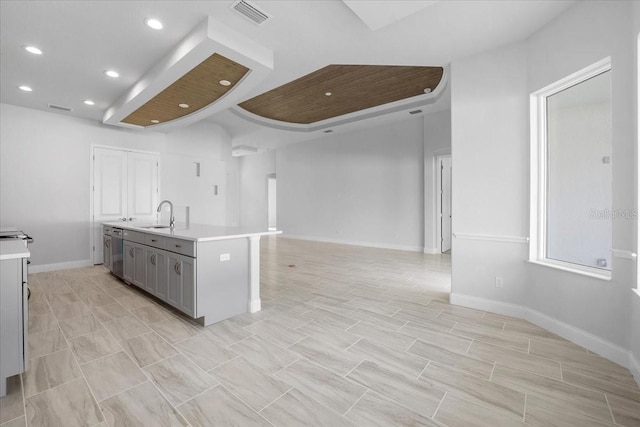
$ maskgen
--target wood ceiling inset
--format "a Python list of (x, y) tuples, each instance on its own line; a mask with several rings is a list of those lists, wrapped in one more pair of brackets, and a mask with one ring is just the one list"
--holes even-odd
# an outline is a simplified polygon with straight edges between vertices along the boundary
[[(160, 124), (188, 115), (205, 107), (217, 100), (233, 88), (245, 75), (250, 69), (221, 55), (215, 53), (206, 59), (121, 121), (124, 123), (142, 126), (152, 126), (156, 124), (151, 120), (158, 120)], [(222, 79), (229, 81), (232, 85), (224, 86), (219, 83)], [(189, 108), (181, 108), (178, 104), (188, 104)]]
[[(425, 89), (435, 90), (443, 76), (443, 67), (409, 66), (345, 65), (330, 65), (241, 103), (240, 107), (252, 113), (269, 119), (298, 124), (309, 124), (416, 96), (425, 95)], [(331, 95), (325, 96), (328, 91)]]

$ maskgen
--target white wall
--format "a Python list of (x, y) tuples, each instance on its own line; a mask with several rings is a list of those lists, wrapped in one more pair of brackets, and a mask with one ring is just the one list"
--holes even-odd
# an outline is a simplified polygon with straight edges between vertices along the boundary
[(278, 210), (278, 227), (288, 236), (418, 251), (423, 251), (424, 229), (423, 213), (424, 205), (423, 170), (423, 123), (422, 116), (366, 130), (334, 135), (317, 140), (290, 145), (277, 150)]
[[(229, 196), (237, 197), (237, 192), (232, 193), (227, 190), (228, 173), (232, 179), (237, 172), (237, 159), (232, 157), (230, 152), (231, 140), (227, 133), (219, 126), (210, 122), (202, 121), (167, 134), (162, 146), (161, 167), (162, 199), (169, 199), (177, 206), (190, 206), (190, 222), (200, 224), (223, 225), (234, 222), (234, 218), (227, 219), (227, 204), (234, 200), (227, 200)], [(200, 177), (196, 176), (195, 162), (200, 163)], [(216, 195), (215, 191), (216, 185), (218, 190)]]
[[(90, 203), (90, 152), (92, 144), (122, 147), (129, 149), (161, 152), (162, 161), (167, 160), (167, 165), (162, 164), (161, 198), (181, 198), (184, 190), (172, 186), (184, 182), (183, 168), (176, 159), (201, 159), (204, 163), (225, 161), (228, 170), (234, 171), (234, 162), (225, 156), (230, 154), (230, 142), (216, 125), (204, 124), (192, 129), (186, 128), (167, 135), (161, 133), (136, 131), (105, 126), (93, 121), (4, 104), (0, 105), (0, 226), (18, 226), (33, 236), (35, 241), (31, 247), (33, 266), (56, 268), (90, 263), (90, 225), (89, 221)], [(199, 218), (211, 219), (211, 223), (224, 223), (227, 208), (216, 206), (213, 216), (201, 215), (200, 208), (206, 209), (211, 201), (191, 194), (190, 198), (181, 199), (181, 203), (193, 205)]]
[[(439, 172), (436, 166), (436, 156), (442, 154), (451, 154), (451, 110), (424, 115), (424, 228), (424, 253), (440, 253), (440, 247), (437, 226), (438, 217), (437, 213), (436, 192), (436, 185), (437, 175)], [(453, 169), (453, 174), (455, 177), (455, 169)]]
[[(635, 37), (630, 30), (632, 2), (579, 2), (533, 36), (530, 40), (452, 63), (452, 148), (456, 171), (453, 183), (453, 232), (511, 236), (528, 236), (529, 120), (528, 97), (530, 93), (607, 56), (612, 56), (613, 132), (613, 209), (632, 209), (636, 206), (633, 128), (633, 63)], [(527, 263), (527, 245), (508, 243), (454, 239), (453, 254), (452, 301), (478, 306), (482, 304), (504, 311), (518, 306), (546, 321), (560, 333), (571, 334), (578, 343), (603, 351), (620, 362), (630, 345), (631, 313), (630, 288), (635, 281), (635, 265), (629, 260), (613, 258), (613, 281), (604, 281)], [(613, 222), (613, 248), (634, 250), (634, 220), (618, 219)], [(504, 289), (494, 288), (495, 276), (505, 274)]]
[[(275, 151), (269, 151), (264, 153), (240, 157), (240, 226), (245, 227), (266, 230), (268, 226), (267, 176), (276, 172), (276, 156)], [(275, 207), (280, 212), (280, 206)]]
[[(635, 38), (631, 37), (630, 15), (633, 2), (619, 1), (604, 2), (586, 2), (577, 4), (539, 32), (527, 44), (529, 61), (528, 92), (533, 92), (578, 70), (609, 56), (612, 58), (612, 101), (613, 123), (612, 170), (613, 182), (612, 209), (632, 209), (636, 206), (634, 194), (634, 132), (633, 103), (634, 69), (633, 58)], [(527, 266), (530, 282), (527, 301), (529, 305), (539, 311), (589, 332), (605, 340), (629, 349), (630, 309), (629, 290), (635, 280), (631, 260), (612, 258), (612, 282), (603, 281), (532, 265)], [(634, 224), (633, 219), (617, 218), (612, 221), (613, 232), (612, 247), (618, 249), (633, 250), (635, 244), (633, 236)]]

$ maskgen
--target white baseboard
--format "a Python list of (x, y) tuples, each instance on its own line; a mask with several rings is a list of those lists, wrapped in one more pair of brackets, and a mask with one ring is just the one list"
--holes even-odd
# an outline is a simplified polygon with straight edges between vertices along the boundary
[(630, 351), (626, 349), (583, 330), (528, 307), (467, 295), (451, 293), (449, 301), (453, 304), (496, 313), (524, 319), (532, 323), (602, 356), (631, 370), (632, 370), (631, 361), (632, 355)]
[(441, 252), (439, 248), (429, 248), (425, 247), (423, 250), (423, 253), (428, 254), (441, 254)]
[(382, 243), (358, 241), (326, 238), (313, 236), (303, 236), (286, 234), (282, 234), (282, 237), (300, 240), (313, 241), (328, 243), (344, 244), (346, 245), (370, 247), (415, 252), (423, 252), (423, 247), (421, 246), (398, 245)]
[(88, 260), (75, 261), (59, 263), (48, 264), (34, 265), (29, 265), (29, 273), (37, 273), (70, 269), (79, 268), (89, 267), (94, 265), (92, 260), (88, 259)]
[(629, 359), (629, 368), (628, 368), (631, 372), (635, 380), (639, 387), (640, 387), (640, 362), (634, 357), (633, 353), (630, 352)]
[(248, 307), (249, 313), (255, 313), (261, 311), (261, 300), (259, 299), (255, 300), (253, 300), (249, 301)]

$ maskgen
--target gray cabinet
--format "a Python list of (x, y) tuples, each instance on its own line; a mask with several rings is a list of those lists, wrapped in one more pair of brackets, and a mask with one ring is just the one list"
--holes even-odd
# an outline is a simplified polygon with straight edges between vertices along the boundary
[(108, 268), (111, 271), (113, 271), (113, 264), (111, 247), (112, 243), (112, 236), (105, 234), (103, 236), (103, 262), (104, 266)]
[(125, 241), (123, 245), (124, 251), (124, 269), (123, 276), (124, 280), (145, 290), (146, 274), (145, 246), (140, 244), (127, 241)]
[(0, 397), (6, 396), (6, 378), (26, 371), (28, 362), (27, 347), (28, 313), (28, 296), (26, 258), (13, 258), (0, 261), (0, 383)]
[(146, 268), (146, 280), (144, 289), (148, 292), (163, 300), (166, 300), (167, 292), (167, 259), (166, 252), (162, 250), (151, 248), (145, 248)]
[(167, 253), (167, 258), (168, 267), (167, 276), (168, 277), (167, 284), (167, 294), (166, 301), (178, 309), (180, 305), (180, 297), (181, 277), (179, 272), (180, 266), (180, 255), (171, 253)]
[(134, 243), (128, 241), (124, 241), (123, 246), (123, 262), (124, 266), (123, 271), (123, 279), (130, 283), (134, 283), (135, 257)]
[[(253, 307), (250, 302), (250, 242), (248, 238), (219, 239), (200, 241), (189, 240), (180, 236), (169, 235), (123, 228), (122, 237), (123, 280), (138, 287), (191, 317), (201, 319), (204, 324), (208, 325), (245, 312)], [(111, 233), (112, 246), (116, 240), (116, 235)], [(115, 265), (116, 256), (112, 254), (112, 261)]]
[(168, 290), (167, 301), (181, 311), (195, 318), (195, 303), (196, 299), (195, 284), (195, 259), (182, 255), (170, 253), (168, 256)]
[(141, 289), (145, 289), (146, 283), (146, 271), (145, 248), (143, 245), (137, 244), (133, 244), (134, 258), (133, 280), (133, 284), (141, 288)]
[[(194, 318), (196, 314), (196, 262), (195, 258), (177, 253), (178, 251), (190, 254), (195, 254), (195, 242), (171, 238), (165, 239), (134, 232), (127, 232), (124, 237), (133, 239), (137, 241), (124, 240), (124, 280), (135, 285), (166, 302)], [(171, 245), (165, 251), (168, 241)], [(145, 244), (138, 242), (142, 240)]]

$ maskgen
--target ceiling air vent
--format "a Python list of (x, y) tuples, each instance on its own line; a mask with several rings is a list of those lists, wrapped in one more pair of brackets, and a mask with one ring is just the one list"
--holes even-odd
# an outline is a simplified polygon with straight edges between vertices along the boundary
[(48, 104), (48, 107), (51, 109), (68, 112), (71, 112), (72, 110), (71, 108), (65, 107), (60, 106), (52, 104)]
[(413, 115), (418, 114), (423, 112), (422, 110), (418, 109), (419, 110), (414, 110), (409, 112), (409, 114)]
[(233, 3), (230, 7), (242, 15), (256, 24), (261, 25), (272, 17), (266, 13), (253, 4), (245, 0), (238, 0)]

